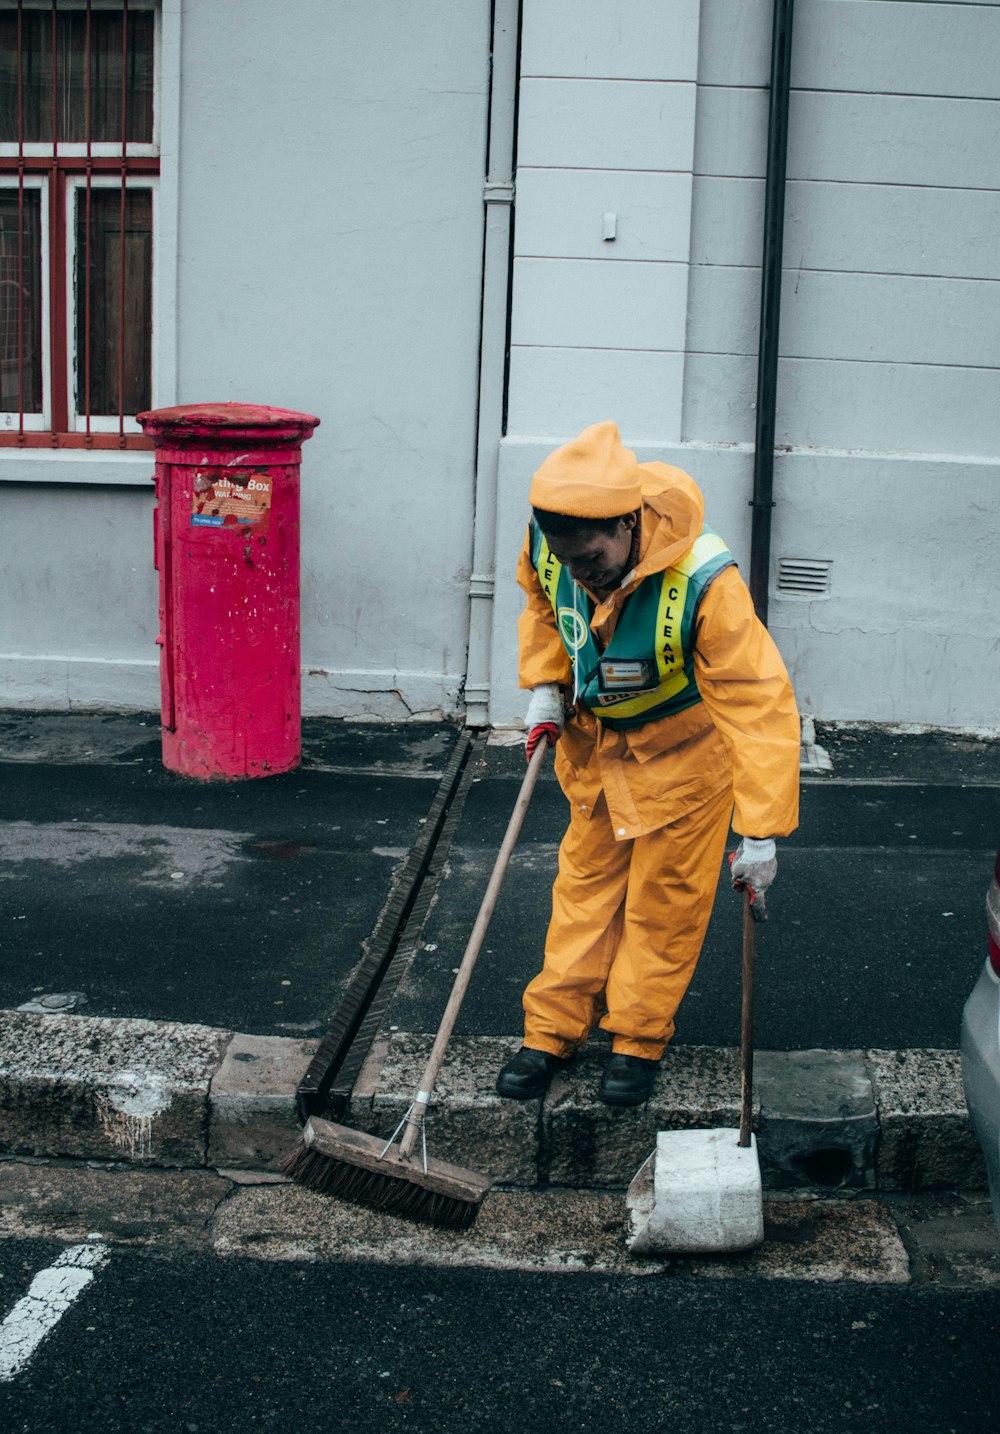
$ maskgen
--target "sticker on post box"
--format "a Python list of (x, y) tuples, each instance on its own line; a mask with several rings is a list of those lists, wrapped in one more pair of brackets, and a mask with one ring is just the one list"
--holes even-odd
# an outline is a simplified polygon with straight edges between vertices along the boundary
[(194, 475), (191, 522), (192, 526), (218, 528), (241, 529), (251, 525), (260, 535), (268, 530), (273, 481), (270, 475), (257, 471), (214, 467), (196, 469)]

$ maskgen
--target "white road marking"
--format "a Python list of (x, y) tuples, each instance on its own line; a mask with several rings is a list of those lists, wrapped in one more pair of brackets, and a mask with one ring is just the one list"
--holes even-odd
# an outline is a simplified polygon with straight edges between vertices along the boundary
[(27, 1293), (13, 1308), (0, 1325), (0, 1382), (10, 1382), (27, 1363), (41, 1342), (109, 1259), (108, 1246), (96, 1243), (73, 1246), (67, 1249), (48, 1267), (35, 1276)]

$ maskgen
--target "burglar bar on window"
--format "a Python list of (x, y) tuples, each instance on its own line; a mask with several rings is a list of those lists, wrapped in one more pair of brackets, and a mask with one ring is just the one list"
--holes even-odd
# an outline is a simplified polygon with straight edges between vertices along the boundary
[(139, 432), (133, 415), (152, 405), (153, 198), (159, 165), (155, 128), (154, 83), (157, 14), (148, 0), (0, 0), (0, 443), (125, 447)]

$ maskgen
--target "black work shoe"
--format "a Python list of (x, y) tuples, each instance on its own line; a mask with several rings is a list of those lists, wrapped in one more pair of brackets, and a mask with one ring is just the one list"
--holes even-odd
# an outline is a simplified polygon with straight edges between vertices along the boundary
[(543, 1051), (522, 1047), (502, 1069), (497, 1077), (496, 1090), (500, 1096), (517, 1100), (525, 1100), (543, 1096), (554, 1074), (568, 1065), (572, 1057), (560, 1058)]
[(652, 1092), (659, 1061), (625, 1054), (613, 1053), (604, 1068), (598, 1093), (599, 1099), (606, 1104), (620, 1107), (635, 1106), (646, 1103)]

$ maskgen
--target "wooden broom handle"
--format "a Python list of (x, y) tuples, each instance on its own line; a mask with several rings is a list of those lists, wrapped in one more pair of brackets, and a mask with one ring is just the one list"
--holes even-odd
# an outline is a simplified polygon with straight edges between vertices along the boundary
[(752, 1113), (753, 1057), (753, 1022), (755, 943), (755, 922), (751, 913), (751, 897), (749, 891), (744, 891), (742, 942), (742, 1011), (740, 1056), (741, 1078), (741, 1112), (738, 1145), (745, 1148), (750, 1145)]
[(411, 1153), (416, 1142), (419, 1118), (427, 1106), (435, 1082), (491, 918), (499, 895), (500, 889), (530, 801), (548, 746), (547, 741), (541, 740), (531, 757), (502, 843), (428, 1060), (406, 1130), (400, 1143), (400, 1155), (405, 1157)]

